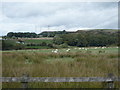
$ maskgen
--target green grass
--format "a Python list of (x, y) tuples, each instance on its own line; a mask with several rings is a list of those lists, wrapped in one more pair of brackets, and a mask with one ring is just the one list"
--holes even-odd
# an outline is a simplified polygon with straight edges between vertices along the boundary
[[(98, 54), (99, 54), (99, 52), (100, 50), (105, 51), (105, 53), (101, 53), (101, 54), (112, 53), (118, 53), (118, 48), (113, 47), (109, 48), (102, 49), (88, 49), (87, 51), (82, 49), (81, 50), (77, 49), (79, 48), (75, 49), (77, 47), (70, 47), (71, 51), (70, 49), (70, 52), (75, 53), (81, 53), (79, 52), (84, 53), (88, 53), (86, 52), (91, 51), (91, 53)], [(17, 50), (17, 52), (30, 52), (28, 53), (32, 52), (36, 52), (47, 53), (52, 53), (52, 50), (56, 50), (54, 49), (44, 49), (47, 48), (47, 47), (33, 46), (32, 48), (38, 48), (39, 49), (40, 47), (41, 50)], [(68, 53), (65, 51), (69, 48), (64, 48), (66, 49), (58, 49), (58, 53)], [(12, 50), (10, 51), (2, 51), (5, 52), (16, 52), (16, 50)], [(43, 49), (42, 49), (42, 48), (43, 48)]]
[[(66, 52), (67, 49), (58, 49), (59, 53), (56, 54), (51, 52), (53, 49), (48, 49), (34, 50), (30, 50), (4, 51), (2, 52), (3, 56), (2, 59), (2, 63), (3, 77), (18, 77), (22, 75), (24, 73), (28, 73), (30, 77), (105, 77), (108, 73), (112, 73), (115, 75), (113, 76), (118, 76), (118, 49), (116, 48), (108, 48), (104, 49), (105, 51), (105, 53), (98, 53), (100, 52), (98, 51), (102, 49), (89, 49), (91, 50), (91, 53), (86, 52), (88, 51), (71, 48), (71, 50), (70, 52)], [(89, 82), (81, 83), (71, 83), (68, 82), (64, 83), (29, 83), (29, 87), (34, 88), (102, 88), (102, 83), (98, 83), (94, 82), (93, 83)], [(20, 87), (20, 84), (18, 83), (3, 83), (3, 87), (6, 88), (15, 87), (13, 88)], [(26, 60), (30, 62), (30, 64), (25, 64)], [(114, 87), (118, 87), (116, 83)]]
[(49, 49), (51, 47), (45, 46), (25, 46), (26, 49)]
[(24, 40), (25, 42), (26, 43), (30, 43), (39, 44), (43, 42), (50, 43), (54, 42), (51, 40), (53, 39), (28, 39)]
[[(35, 44), (40, 44), (44, 42), (47, 44), (52, 44), (53, 42), (53, 40), (51, 39), (26, 39), (24, 40), (25, 44), (32, 44), (30, 43)], [(49, 49), (51, 47), (47, 46), (25, 46), (25, 49)]]

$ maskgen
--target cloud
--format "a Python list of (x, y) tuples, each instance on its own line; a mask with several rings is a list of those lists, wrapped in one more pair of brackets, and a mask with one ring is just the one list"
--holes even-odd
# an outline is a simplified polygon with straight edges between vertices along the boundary
[[(80, 3), (76, 2), (43, 2), (39, 3), (27, 2), (4, 2), (2, 5), (2, 13), (0, 13), (0, 31), (1, 29), (3, 33), (1, 34), (3, 35), (10, 31), (26, 31), (34, 31), (39, 33), (40, 29), (40, 27), (42, 31), (47, 30), (48, 25), (49, 25), (51, 30), (53, 29), (54, 30), (73, 30), (93, 28), (102, 28), (107, 29), (111, 28), (113, 29), (118, 27), (117, 23), (118, 19), (118, 12), (117, 2), (78, 2)], [(37, 29), (35, 29), (35, 26), (37, 26)]]

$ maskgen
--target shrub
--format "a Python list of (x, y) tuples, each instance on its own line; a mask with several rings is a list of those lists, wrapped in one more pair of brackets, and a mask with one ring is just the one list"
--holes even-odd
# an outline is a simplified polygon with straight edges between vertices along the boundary
[(42, 42), (41, 45), (42, 46), (46, 46), (48, 44), (46, 42)]
[(60, 45), (62, 49), (63, 48), (68, 48), (68, 45), (65, 43)]
[(47, 46), (51, 48), (53, 48), (53, 44), (48, 44)]
[(25, 46), (23, 44), (17, 43), (15, 42), (17, 41), (11, 40), (2, 40), (2, 50), (12, 50), (16, 49), (16, 50), (20, 49), (24, 49)]

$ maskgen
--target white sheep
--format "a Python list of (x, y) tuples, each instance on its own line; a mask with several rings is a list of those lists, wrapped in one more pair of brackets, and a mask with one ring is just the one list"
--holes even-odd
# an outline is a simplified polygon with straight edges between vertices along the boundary
[(54, 53), (58, 53), (59, 52), (55, 50)]
[(99, 48), (97, 47), (93, 48), (95, 49)]
[(76, 47), (75, 49), (77, 49)]
[(58, 53), (58, 49), (54, 49), (56, 50), (52, 50), (53, 53)]
[(69, 49), (65, 50), (68, 52), (71, 50)]
[(81, 49), (80, 47), (79, 50)]
[(54, 52), (54, 50), (51, 51)]
[(107, 47), (102, 47), (102, 49), (105, 49)]

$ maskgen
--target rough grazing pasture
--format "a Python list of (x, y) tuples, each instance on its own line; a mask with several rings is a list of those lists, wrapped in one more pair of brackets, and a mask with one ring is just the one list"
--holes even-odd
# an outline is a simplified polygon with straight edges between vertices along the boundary
[(42, 46), (36, 44), (38, 44), (44, 43), (47, 44), (52, 44), (53, 42), (53, 38), (31, 38), (33, 39), (27, 38), (28, 39), (23, 38), (22, 40), (24, 41), (26, 45), (29, 44), (35, 44), (37, 45), (33, 46), (29, 45), (31, 46), (25, 46), (25, 48), (30, 49), (34, 49), (32, 48), (37, 49), (45, 49), (43, 48), (49, 49), (51, 47), (46, 46)]
[[(105, 77), (108, 73), (112, 73), (116, 76), (118, 76), (118, 48), (115, 47), (111, 48), (107, 48), (103, 49), (99, 48), (95, 49), (93, 48), (87, 49), (89, 50), (79, 49), (74, 47), (69, 49), (71, 50), (68, 52), (65, 51), (68, 49), (58, 49), (58, 53), (53, 53), (52, 50), (54, 49), (50, 49), (32, 50), (28, 50), (8, 51), (3, 51), (2, 54), (2, 71), (3, 77), (19, 77), (24, 73), (30, 74), (28, 75), (31, 77), (98, 77)], [(58, 83), (29, 83), (29, 87), (32, 88), (101, 88), (103, 87), (102, 83), (91, 82), (77, 83), (76, 82), (72, 83), (68, 82), (60, 83), (56, 82)], [(16, 88), (21, 87), (20, 83), (3, 83), (3, 87), (6, 88)], [(117, 83), (116, 82), (115, 87), (118, 87)], [(99, 52), (100, 50), (106, 52)]]
[(43, 42), (50, 43), (52, 43), (52, 39), (28, 39), (24, 40), (25, 42), (26, 43), (32, 43), (39, 44)]

